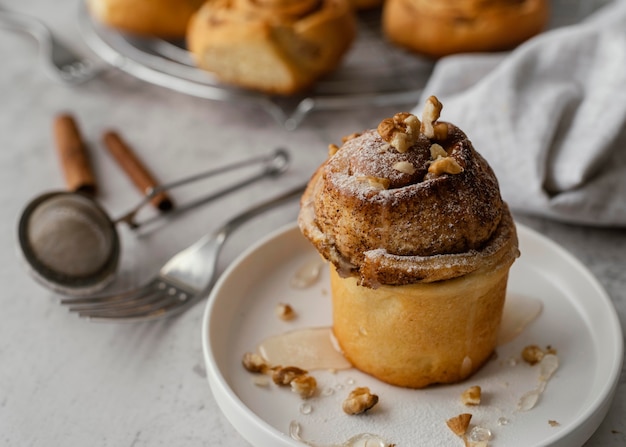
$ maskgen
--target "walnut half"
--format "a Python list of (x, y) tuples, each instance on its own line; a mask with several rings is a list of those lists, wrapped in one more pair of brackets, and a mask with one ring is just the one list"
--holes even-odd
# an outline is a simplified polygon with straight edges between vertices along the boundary
[(399, 153), (404, 153), (419, 139), (421, 123), (417, 117), (407, 112), (401, 112), (396, 114), (391, 118), (387, 118), (379, 123), (377, 130), (382, 139), (396, 149)]
[(343, 410), (346, 414), (355, 415), (363, 413), (369, 410), (378, 403), (378, 396), (371, 393), (368, 387), (357, 387), (352, 391), (342, 405)]

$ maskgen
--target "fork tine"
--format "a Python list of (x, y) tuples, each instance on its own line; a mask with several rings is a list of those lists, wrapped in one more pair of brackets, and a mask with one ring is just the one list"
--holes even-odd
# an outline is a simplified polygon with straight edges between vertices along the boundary
[(179, 299), (178, 297), (161, 294), (157, 296), (161, 299), (156, 300), (151, 303), (123, 308), (109, 309), (91, 309), (84, 311), (79, 311), (79, 316), (93, 320), (118, 320), (122, 321), (145, 320), (158, 318), (162, 316), (169, 315), (177, 308), (184, 308), (187, 302)]
[(123, 309), (135, 307), (161, 300), (162, 296), (163, 296), (162, 291), (154, 288), (146, 288), (140, 293), (133, 296), (132, 298), (114, 301), (110, 300), (79, 304), (70, 305), (69, 310), (72, 312), (83, 312), (115, 310), (118, 309), (123, 310)]
[(85, 297), (75, 297), (63, 298), (60, 302), (64, 305), (89, 305), (109, 302), (113, 303), (131, 299), (133, 299), (138, 296), (144, 295), (147, 291), (151, 290), (153, 286), (157, 281), (155, 278), (145, 285), (125, 291), (107, 295), (100, 295)]

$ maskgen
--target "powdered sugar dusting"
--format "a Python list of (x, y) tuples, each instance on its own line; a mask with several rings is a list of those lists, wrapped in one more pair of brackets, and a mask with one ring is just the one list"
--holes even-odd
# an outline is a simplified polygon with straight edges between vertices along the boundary
[(441, 151), (463, 169), (457, 173), (428, 173), (432, 160), (432, 141), (423, 135), (405, 152), (399, 152), (392, 148), (384, 150), (387, 146), (375, 129), (347, 141), (320, 169), (311, 182), (299, 221), (304, 234), (311, 240), (325, 258), (335, 264), (343, 275), (357, 275), (361, 285), (376, 287), (380, 284), (396, 285), (443, 280), (470, 273), (485, 264), (510, 263), (515, 257), (515, 230), (508, 211), (500, 196), (497, 180), (485, 160), (476, 153), (464, 134), (456, 126), (448, 125), (448, 138), (441, 141)]

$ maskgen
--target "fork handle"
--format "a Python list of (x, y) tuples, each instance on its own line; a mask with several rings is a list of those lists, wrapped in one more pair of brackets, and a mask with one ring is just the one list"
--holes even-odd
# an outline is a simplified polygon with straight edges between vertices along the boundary
[(236, 229), (244, 223), (260, 214), (273, 208), (287, 201), (288, 200), (301, 195), (306, 187), (306, 184), (302, 184), (287, 191), (276, 197), (261, 203), (251, 208), (232, 218), (223, 225), (215, 234), (223, 234), (225, 238)]
[(302, 194), (307, 184), (302, 184), (276, 197), (255, 206), (230, 219), (215, 231), (204, 236), (187, 248), (172, 257), (160, 270), (160, 274), (167, 277), (171, 280), (178, 280), (187, 287), (191, 287), (197, 293), (208, 290), (214, 283), (218, 256), (228, 236), (236, 229), (247, 221), (266, 211)]

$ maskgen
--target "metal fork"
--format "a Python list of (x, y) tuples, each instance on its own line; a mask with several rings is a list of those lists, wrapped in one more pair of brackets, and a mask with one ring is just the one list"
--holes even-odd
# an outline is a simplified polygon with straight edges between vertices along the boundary
[(306, 185), (300, 185), (274, 198), (253, 207), (229, 220), (215, 231), (206, 235), (190, 246), (175, 255), (163, 266), (155, 277), (136, 289), (117, 294), (82, 298), (65, 298), (60, 303), (70, 306), (70, 312), (77, 312), (79, 316), (97, 320), (122, 321), (141, 321), (152, 320), (179, 314), (207, 295), (215, 282), (217, 261), (222, 247), (230, 234), (241, 225), (259, 214), (302, 194)]
[(37, 19), (31, 16), (0, 8), (0, 28), (27, 32), (37, 40), (40, 48), (40, 57), (46, 74), (55, 80), (67, 84), (74, 85), (82, 83), (98, 75), (103, 69), (90, 60), (78, 55), (57, 39), (47, 26)]

